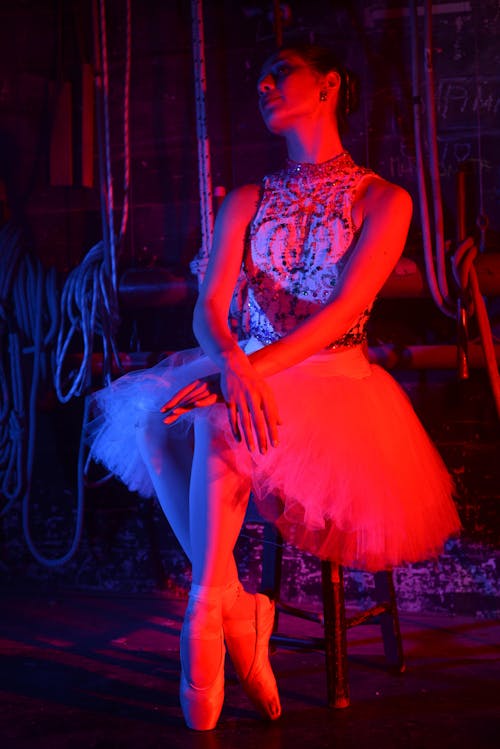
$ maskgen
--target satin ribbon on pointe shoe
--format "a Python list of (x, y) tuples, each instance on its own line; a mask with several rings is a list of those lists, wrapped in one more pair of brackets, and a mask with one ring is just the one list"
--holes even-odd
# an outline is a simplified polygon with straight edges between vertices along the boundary
[[(180, 644), (181, 675), (180, 688), (180, 701), (185, 721), (189, 728), (200, 731), (208, 731), (215, 727), (222, 709), (224, 698), (224, 667), (225, 651), (220, 610), (220, 593), (217, 601), (202, 594), (203, 589), (199, 586), (193, 586), (181, 633)], [(213, 654), (215, 648), (219, 648), (219, 658), (214, 677), (208, 684), (196, 683), (197, 679), (193, 676), (190, 661), (190, 652), (201, 645)], [(190, 611), (198, 602), (208, 607), (198, 619), (205, 620), (205, 625), (199, 623), (196, 616)], [(220, 623), (220, 631), (217, 633), (217, 619)], [(210, 626), (206, 626), (207, 621)]]

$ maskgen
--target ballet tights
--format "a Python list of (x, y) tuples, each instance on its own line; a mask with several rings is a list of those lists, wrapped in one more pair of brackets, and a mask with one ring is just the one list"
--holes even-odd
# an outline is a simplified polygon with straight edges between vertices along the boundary
[[(177, 436), (174, 429), (168, 429), (156, 415), (151, 415), (143, 429), (138, 430), (138, 446), (152, 480), (158, 499), (175, 535), (192, 564), (193, 582), (186, 614), (191, 629), (199, 634), (203, 628), (208, 637), (216, 637), (220, 630), (222, 618), (252, 619), (254, 615), (254, 597), (244, 591), (239, 582), (233, 551), (245, 514), (250, 488), (248, 481), (241, 478), (237, 471), (234, 458), (225, 454), (220, 445), (220, 439), (206, 418), (195, 421), (195, 450), (189, 436)], [(212, 671), (217, 668), (217, 649), (199, 648), (194, 643), (191, 661), (194, 676), (203, 672), (209, 681)], [(204, 662), (201, 669), (200, 654), (202, 649)]]

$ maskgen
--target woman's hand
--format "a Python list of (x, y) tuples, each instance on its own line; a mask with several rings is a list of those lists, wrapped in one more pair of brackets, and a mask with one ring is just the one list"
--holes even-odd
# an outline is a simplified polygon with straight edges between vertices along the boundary
[(228, 409), (228, 416), (233, 435), (238, 442), (244, 439), (249, 451), (256, 450), (256, 445), (261, 453), (265, 453), (270, 445), (276, 446), (278, 442), (278, 426), (280, 422), (274, 396), (271, 389), (265, 380), (258, 376), (245, 355), (240, 350), (237, 356), (225, 365), (221, 373), (198, 379), (181, 389), (160, 410), (165, 414), (164, 423), (172, 424), (181, 416), (194, 408), (210, 406), (218, 402), (225, 402)]
[(165, 424), (173, 424), (181, 416), (194, 408), (210, 406), (223, 401), (220, 386), (220, 378), (219, 373), (195, 380), (180, 390), (168, 401), (163, 405), (160, 411), (166, 415), (163, 420)]
[(252, 452), (257, 447), (263, 455), (270, 445), (278, 446), (278, 428), (280, 421), (274, 395), (266, 380), (258, 375), (246, 357), (225, 367), (220, 376), (220, 388), (228, 409), (228, 416), (233, 434), (236, 440), (240, 441), (244, 439), (248, 449)]

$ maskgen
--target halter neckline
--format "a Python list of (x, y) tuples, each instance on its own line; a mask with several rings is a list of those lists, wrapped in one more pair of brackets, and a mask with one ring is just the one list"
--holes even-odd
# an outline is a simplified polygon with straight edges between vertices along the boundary
[(345, 166), (345, 156), (350, 160), (350, 156), (348, 152), (344, 150), (334, 156), (326, 161), (317, 163), (309, 162), (299, 162), (288, 158), (286, 162), (286, 170), (289, 174), (302, 175), (308, 177), (316, 177), (331, 173), (333, 167), (339, 168)]

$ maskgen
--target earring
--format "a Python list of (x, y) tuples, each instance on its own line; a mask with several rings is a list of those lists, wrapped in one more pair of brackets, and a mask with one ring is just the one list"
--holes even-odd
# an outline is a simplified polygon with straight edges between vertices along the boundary
[(322, 89), (324, 90), (321, 90), (319, 96), (319, 100), (322, 102), (326, 102), (328, 98), (328, 94), (326, 89)]

